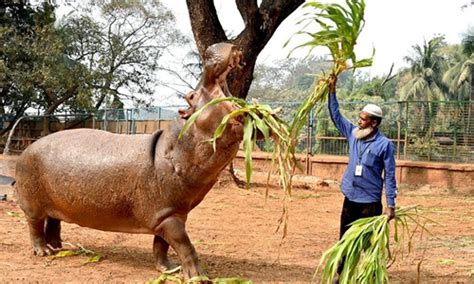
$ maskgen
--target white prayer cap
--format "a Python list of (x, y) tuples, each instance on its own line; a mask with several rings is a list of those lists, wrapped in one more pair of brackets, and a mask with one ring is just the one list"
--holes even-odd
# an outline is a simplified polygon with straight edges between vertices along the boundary
[(362, 110), (362, 112), (365, 112), (377, 117), (381, 118), (383, 117), (383, 113), (381, 108), (378, 106), (374, 104), (367, 104)]

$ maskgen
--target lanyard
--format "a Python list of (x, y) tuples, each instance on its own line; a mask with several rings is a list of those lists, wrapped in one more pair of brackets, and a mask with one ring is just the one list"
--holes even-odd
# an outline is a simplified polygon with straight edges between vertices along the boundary
[[(364, 153), (368, 150), (370, 145), (374, 140), (368, 142), (366, 147), (362, 152), (362, 142), (359, 140), (357, 140), (356, 143), (358, 158), (358, 163), (356, 164), (360, 165), (361, 164), (361, 160)], [(370, 153), (370, 150), (369, 151)]]

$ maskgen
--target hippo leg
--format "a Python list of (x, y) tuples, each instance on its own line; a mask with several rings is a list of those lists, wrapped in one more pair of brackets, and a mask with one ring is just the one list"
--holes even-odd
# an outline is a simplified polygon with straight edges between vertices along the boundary
[(62, 244), (61, 243), (62, 241), (60, 235), (61, 229), (60, 220), (49, 217), (48, 217), (46, 221), (45, 236), (47, 244), (48, 244), (54, 249), (58, 249), (62, 248)]
[(168, 257), (168, 253), (169, 245), (162, 237), (155, 235), (153, 245), (153, 253), (155, 257), (155, 265), (157, 269), (161, 272), (166, 272), (164, 271), (170, 270), (176, 267), (176, 264), (173, 263), (169, 261)]
[(171, 245), (178, 255), (181, 261), (184, 279), (188, 279), (203, 274), (198, 262), (198, 257), (194, 247), (191, 243), (189, 238), (185, 230), (185, 226), (184, 221), (177, 217), (171, 216), (162, 221), (160, 225), (157, 228), (157, 234), (161, 235), (165, 241)]
[(35, 219), (37, 218), (28, 217), (27, 220), (29, 226), (30, 238), (34, 250), (34, 254), (40, 256), (53, 255), (53, 250), (48, 247), (45, 237), (44, 231), (44, 227), (45, 219), (41, 218)]

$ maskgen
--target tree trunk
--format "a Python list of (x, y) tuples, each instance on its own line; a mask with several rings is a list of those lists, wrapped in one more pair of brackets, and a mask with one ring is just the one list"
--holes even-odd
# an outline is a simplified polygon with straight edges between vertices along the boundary
[(95, 111), (98, 111), (99, 109), (102, 105), (105, 100), (106, 96), (109, 94), (109, 90), (111, 85), (111, 81), (109, 80), (107, 80), (104, 85), (104, 86), (101, 87), (101, 95), (98, 100), (95, 106)]
[(256, 0), (236, 0), (237, 7), (244, 21), (245, 28), (236, 38), (228, 39), (219, 21), (213, 0), (203, 1), (186, 0), (187, 5), (192, 28), (198, 50), (202, 58), (205, 51), (212, 44), (225, 41), (234, 44), (240, 48), (243, 54), (244, 67), (233, 71), (227, 78), (229, 89), (233, 96), (245, 99), (247, 95), (253, 79), (253, 73), (256, 61), (259, 54), (268, 42), (282, 21), (288, 17), (294, 10), (304, 2), (304, 0), (263, 0), (259, 7)]
[(61, 98), (56, 100), (49, 105), (47, 110), (45, 111), (43, 121), (43, 126), (42, 130), (41, 135), (44, 136), (48, 135), (50, 132), (50, 127), (49, 123), (50, 117), (55, 111), (59, 106), (68, 100), (77, 95), (77, 86), (74, 86), (65, 93)]

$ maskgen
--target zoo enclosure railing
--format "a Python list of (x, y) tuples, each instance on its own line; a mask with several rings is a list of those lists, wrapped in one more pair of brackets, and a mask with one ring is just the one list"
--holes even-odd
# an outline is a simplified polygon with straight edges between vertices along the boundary
[[(15, 153), (20, 153), (33, 142), (46, 135), (58, 131), (77, 128), (89, 128), (105, 130), (113, 133), (122, 134), (145, 134), (152, 133), (157, 130), (167, 128), (170, 122), (176, 116), (177, 110), (183, 106), (168, 106), (164, 107), (158, 107), (134, 109), (104, 109), (94, 113), (85, 113), (61, 114), (45, 116), (41, 115), (29, 115), (22, 117), (15, 129), (11, 141), (13, 145), (9, 146), (9, 151)], [(11, 121), (10, 117), (0, 115), (0, 130), (8, 126)], [(4, 151), (8, 136), (8, 132), (0, 139), (0, 152)]]
[[(382, 108), (384, 113), (381, 130), (394, 144), (396, 148), (396, 158), (407, 160), (467, 163), (474, 163), (474, 102), (426, 101), (405, 101), (379, 104)], [(335, 128), (330, 119), (327, 108), (325, 108), (318, 114), (313, 114), (306, 133), (314, 133), (315, 139), (311, 143), (310, 152), (315, 154), (348, 155), (348, 146), (346, 141)], [(340, 104), (341, 113), (356, 124), (359, 112), (366, 103), (362, 102), (341, 103)]]
[[(392, 140), (396, 148), (396, 158), (400, 159), (420, 161), (431, 161), (465, 163), (474, 163), (474, 102), (426, 101), (409, 102), (393, 102), (379, 103), (384, 112), (384, 117), (381, 127), (381, 131)], [(185, 106), (169, 106), (138, 109), (105, 109), (93, 114), (64, 114), (47, 117), (41, 116), (27, 116), (19, 124), (13, 135), (14, 150), (20, 152), (38, 138), (52, 132), (73, 128), (94, 128), (122, 134), (132, 134), (151, 133), (158, 129), (167, 128), (170, 122), (176, 115), (178, 109)], [(310, 155), (318, 154), (337, 155), (348, 155), (347, 143), (334, 126), (329, 117), (327, 107), (324, 106), (319, 113), (313, 111), (305, 127), (300, 136), (298, 151)], [(356, 122), (360, 111), (367, 102), (344, 102), (340, 101), (341, 113), (347, 118)], [(277, 103), (271, 102), (272, 107), (283, 107), (283, 119), (289, 121), (300, 103)], [(0, 128), (5, 126), (8, 120), (7, 116), (2, 118)], [(262, 142), (258, 145), (263, 148)]]

